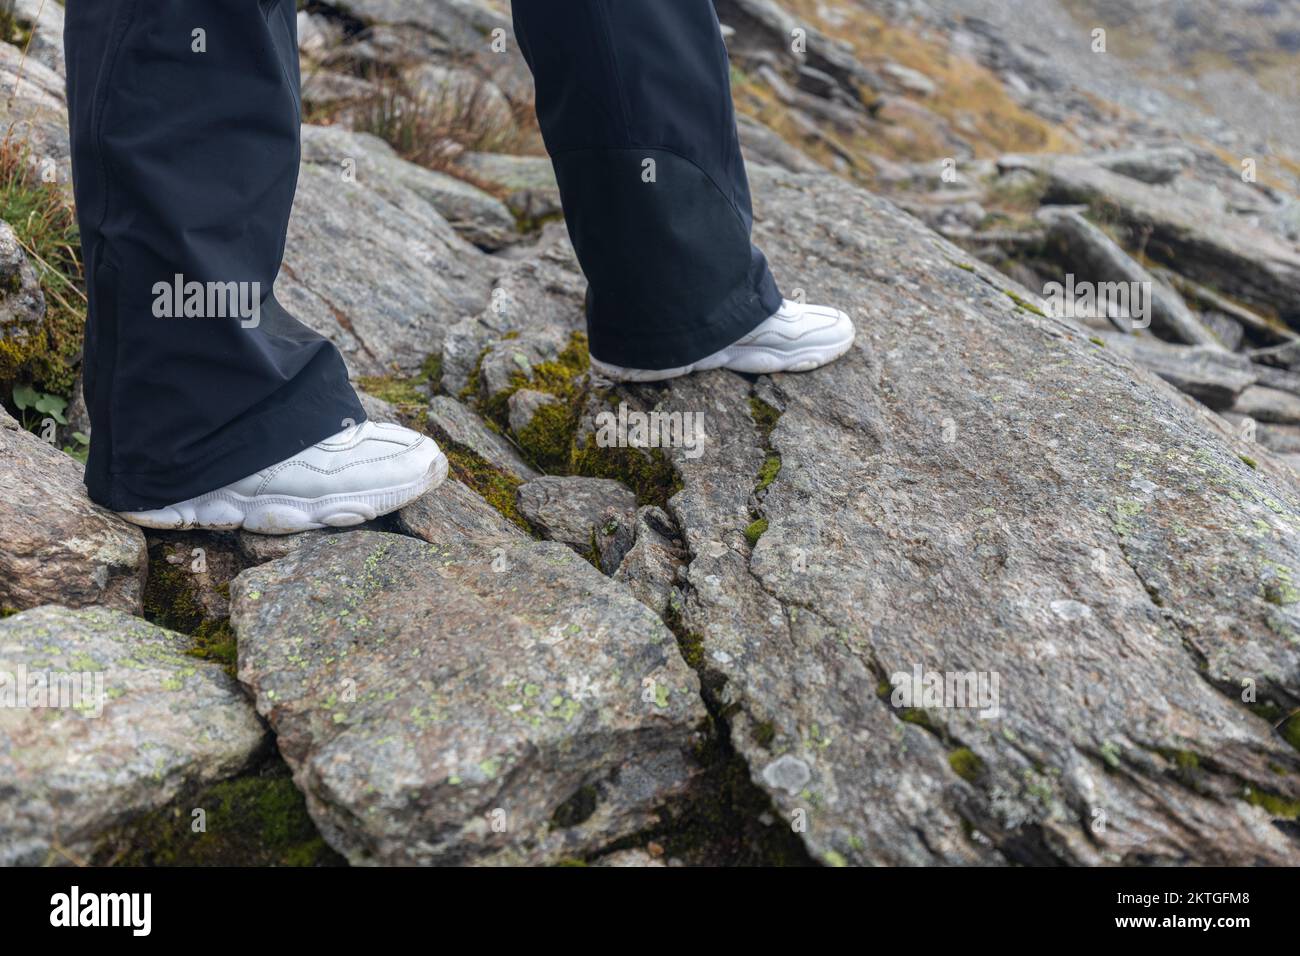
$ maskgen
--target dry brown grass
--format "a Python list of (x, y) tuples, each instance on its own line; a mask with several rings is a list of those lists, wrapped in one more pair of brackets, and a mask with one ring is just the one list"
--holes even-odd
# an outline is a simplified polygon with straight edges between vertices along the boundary
[(56, 183), (43, 183), (26, 144), (14, 141), (9, 133), (0, 142), (0, 218), (10, 225), (37, 273), (46, 302), (46, 314), (39, 328), (29, 330), (26, 336), (0, 340), (0, 384), (7, 395), (9, 384), (31, 383), (53, 394), (70, 395), (80, 355), (86, 303), (79, 233), (69, 190)]
[(401, 157), (424, 167), (452, 175), (496, 195), (502, 190), (494, 184), (482, 181), (456, 163), (456, 157), (467, 150), (532, 156), (544, 152), (532, 104), (511, 103), (504, 113), (488, 79), (481, 77), (471, 85), (448, 84), (433, 92), (415, 88), (394, 73), (375, 78), (376, 92), (364, 98), (331, 104), (329, 108), (312, 113), (311, 122), (327, 125), (339, 122), (361, 132), (373, 134), (387, 142)]
[[(890, 60), (919, 71), (936, 81), (937, 94), (920, 101), (925, 108), (950, 123), (963, 140), (969, 142), (977, 157), (993, 157), (1009, 152), (1074, 152), (1079, 147), (1068, 131), (1037, 116), (1014, 101), (997, 75), (971, 59), (951, 55), (943, 44), (888, 21), (858, 6), (839, 6), (840, 19), (834, 24), (821, 17), (818, 0), (786, 0), (787, 9), (826, 35), (850, 44), (862, 64), (873, 68)], [(902, 112), (889, 123), (876, 124), (870, 135), (854, 136), (845, 146), (893, 160), (920, 161), (948, 155), (952, 148), (919, 110), (915, 117)], [(754, 112), (752, 94), (746, 91), (740, 107), (786, 135), (792, 124), (782, 121), (777, 110), (769, 104), (765, 113)]]

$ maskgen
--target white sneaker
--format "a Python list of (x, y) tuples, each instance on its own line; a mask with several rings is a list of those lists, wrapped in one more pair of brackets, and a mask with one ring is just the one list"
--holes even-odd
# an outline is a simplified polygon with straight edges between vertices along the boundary
[(591, 365), (594, 371), (610, 380), (628, 382), (654, 382), (678, 377), (694, 372), (722, 368), (749, 374), (768, 374), (778, 372), (806, 372), (829, 363), (848, 351), (855, 339), (855, 329), (849, 316), (838, 310), (824, 306), (806, 305), (784, 300), (781, 309), (737, 342), (690, 365), (659, 370), (630, 369), (604, 363), (593, 357)]
[(244, 529), (262, 534), (281, 535), (315, 529), (356, 525), (397, 510), (439, 485), (446, 477), (449, 461), (432, 439), (398, 425), (365, 422), (349, 428), (281, 462), (227, 486), (165, 508), (121, 515), (128, 521), (147, 528), (173, 530), (199, 529), (222, 530)]

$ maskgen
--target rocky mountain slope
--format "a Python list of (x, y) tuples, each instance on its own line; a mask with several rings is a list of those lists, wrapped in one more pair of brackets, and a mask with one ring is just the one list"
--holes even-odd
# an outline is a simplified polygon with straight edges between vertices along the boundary
[[(1300, 486), (1289, 456), (1300, 452), (1300, 251), (1293, 161), (1261, 151), (1256, 182), (1242, 181), (1232, 142), (1156, 122), (1085, 87), (1053, 58), (1017, 45), (1015, 26), (956, 4), (720, 0), (756, 205), (756, 234), (787, 294), (840, 304), (859, 324), (859, 342), (845, 359), (814, 374), (749, 378), (719, 371), (659, 386), (617, 387), (590, 374), (582, 330), (584, 281), (558, 215), (558, 198), (529, 113), (530, 81), (511, 41), (494, 53), (493, 30), (510, 31), (506, 5), (482, 0), (309, 2), (299, 18), (307, 106), (302, 175), (278, 296), (342, 349), (372, 415), (407, 420), (440, 439), (454, 464), (448, 485), (373, 527), (292, 537), (143, 533), (84, 501), (76, 459), (58, 449), (81, 423), (75, 400), (44, 442), (42, 409), (11, 400), (0, 425), (0, 674), (102, 674), (103, 716), (72, 709), (0, 708), (0, 861), (550, 864), (1293, 864), (1300, 862)], [(0, 43), (6, 122), (27, 142), (25, 187), (57, 196), (68, 180), (54, 14), (44, 11), (27, 53)], [(15, 220), (0, 315), (5, 374), (47, 396), (56, 388), (32, 356), (62, 287), (34, 258), (30, 228)], [(1151, 327), (1043, 296), (1065, 278), (1148, 289)], [(605, 412), (701, 423), (692, 441), (605, 447), (596, 438)], [(807, 52), (792, 53), (786, 37), (804, 29)]]

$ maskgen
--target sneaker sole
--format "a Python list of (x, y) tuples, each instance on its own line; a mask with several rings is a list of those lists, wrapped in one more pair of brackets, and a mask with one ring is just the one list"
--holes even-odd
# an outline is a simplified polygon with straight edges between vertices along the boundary
[(606, 364), (595, 358), (591, 358), (592, 369), (609, 380), (630, 383), (651, 383), (677, 378), (696, 372), (721, 368), (745, 374), (772, 374), (780, 372), (800, 373), (810, 371), (830, 363), (847, 353), (855, 340), (851, 338), (845, 342), (829, 346), (804, 349), (793, 352), (749, 346), (737, 354), (730, 354), (728, 350), (691, 365), (661, 370), (627, 369)]
[(230, 531), (240, 529), (266, 535), (284, 535), (319, 529), (355, 526), (401, 508), (441, 485), (447, 476), (449, 465), (446, 455), (441, 450), (421, 479), (406, 485), (309, 499), (280, 495), (262, 495), (247, 497), (228, 490), (218, 490), (161, 510), (173, 514), (154, 518), (138, 514), (121, 516), (139, 526), (159, 530), (197, 530)]

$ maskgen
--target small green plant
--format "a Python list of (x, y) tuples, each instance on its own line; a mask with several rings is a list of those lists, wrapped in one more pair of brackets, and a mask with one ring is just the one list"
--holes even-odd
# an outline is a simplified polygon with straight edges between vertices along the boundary
[(78, 431), (71, 434), (72, 444), (64, 445), (62, 450), (69, 455), (82, 463), (83, 465), (87, 463), (89, 450), (89, 437)]
[[(38, 390), (29, 385), (14, 386), (12, 393), (13, 403), (18, 410), (22, 427), (48, 441), (55, 434), (46, 423), (50, 422), (64, 426), (68, 425), (65, 413), (68, 403), (67, 399)], [(71, 434), (72, 444), (63, 446), (63, 451), (85, 464), (89, 448), (89, 437), (78, 431)]]
[(19, 385), (14, 387), (12, 394), (13, 401), (19, 411), (21, 424), (27, 431), (35, 431), (46, 416), (61, 425), (68, 425), (64, 415), (68, 402), (59, 396), (39, 391), (29, 385)]

